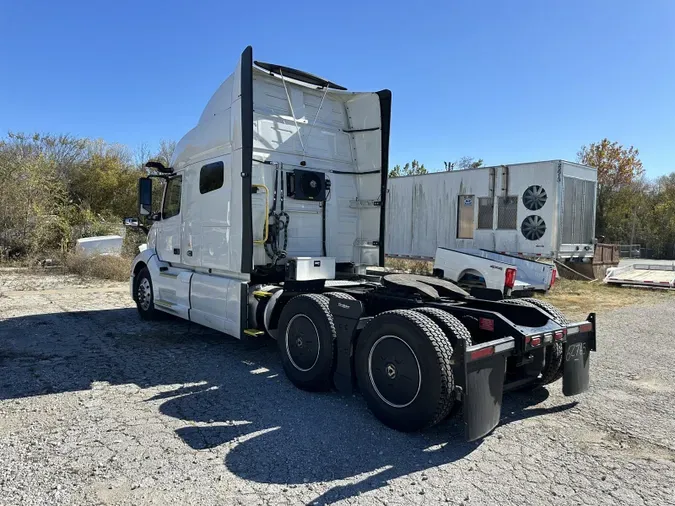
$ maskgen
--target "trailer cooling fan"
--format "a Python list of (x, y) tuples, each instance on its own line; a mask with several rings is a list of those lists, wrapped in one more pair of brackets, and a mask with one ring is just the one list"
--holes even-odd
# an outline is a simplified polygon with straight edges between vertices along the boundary
[(535, 215), (531, 215), (526, 217), (523, 221), (521, 225), (521, 231), (523, 235), (526, 239), (534, 241), (542, 238), (546, 231), (546, 225), (544, 220), (539, 216)]
[(523, 203), (528, 210), (536, 211), (542, 208), (547, 200), (547, 194), (543, 187), (536, 185), (532, 185), (526, 189), (523, 195)]

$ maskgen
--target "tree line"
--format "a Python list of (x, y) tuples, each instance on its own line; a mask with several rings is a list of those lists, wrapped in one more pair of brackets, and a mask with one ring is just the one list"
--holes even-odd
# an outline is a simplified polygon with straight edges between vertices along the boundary
[(122, 217), (137, 215), (137, 179), (145, 174), (144, 163), (151, 158), (168, 164), (175, 147), (175, 142), (162, 141), (157, 152), (152, 153), (145, 145), (133, 152), (123, 145), (66, 135), (10, 133), (0, 140), (0, 255), (0, 259), (14, 258), (33, 255), (45, 255), (71, 250), (78, 238), (120, 232)]
[[(596, 206), (596, 236), (601, 242), (617, 244), (639, 244), (647, 251), (647, 255), (654, 258), (675, 258), (675, 172), (653, 179), (648, 179), (639, 156), (639, 150), (632, 146), (626, 147), (617, 142), (613, 142), (605, 138), (598, 142), (582, 146), (577, 155), (577, 162), (596, 168), (598, 179)], [(402, 167), (397, 164), (389, 173), (389, 177), (421, 175), (437, 171), (429, 170), (416, 159)], [(445, 162), (441, 171), (464, 170), (483, 166), (483, 160), (469, 157), (463, 157), (455, 162)]]

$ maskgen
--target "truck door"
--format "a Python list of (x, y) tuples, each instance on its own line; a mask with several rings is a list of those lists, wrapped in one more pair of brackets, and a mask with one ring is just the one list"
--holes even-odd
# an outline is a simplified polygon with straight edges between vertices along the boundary
[(175, 176), (167, 181), (162, 209), (162, 221), (158, 231), (157, 244), (157, 253), (159, 258), (163, 261), (175, 263), (180, 263), (181, 257), (181, 237), (180, 233), (181, 227), (181, 206), (182, 176)]

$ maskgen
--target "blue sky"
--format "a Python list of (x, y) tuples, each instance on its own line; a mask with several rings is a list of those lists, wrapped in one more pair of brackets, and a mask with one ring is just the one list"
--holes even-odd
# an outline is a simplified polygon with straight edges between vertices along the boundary
[(441, 168), (443, 160), (454, 160), (465, 155), (483, 158), (488, 165), (557, 158), (575, 159), (579, 147), (606, 137), (638, 148), (650, 178), (675, 170), (675, 0), (470, 1), (412, 2), (375, 1), (305, 2), (155, 1), (113, 2), (0, 0), (0, 131), (55, 132), (102, 138), (136, 147), (144, 142), (154, 147), (161, 139), (178, 139), (195, 124), (210, 95), (229, 74), (246, 44), (254, 46), (254, 58), (281, 63), (326, 77), (353, 90), (393, 90), (391, 164), (417, 159), (430, 168)]

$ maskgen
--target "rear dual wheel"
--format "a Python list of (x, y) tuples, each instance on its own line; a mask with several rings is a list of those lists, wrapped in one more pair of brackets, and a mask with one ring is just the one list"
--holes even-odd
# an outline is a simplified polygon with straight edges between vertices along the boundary
[(450, 362), (453, 351), (450, 342), (436, 323), (426, 315), (412, 310), (396, 310), (382, 313), (373, 319), (362, 332), (357, 343), (355, 355), (355, 367), (358, 383), (369, 408), (380, 421), (392, 428), (403, 431), (413, 431), (434, 425), (446, 417), (452, 406), (454, 391), (454, 380)]
[[(451, 365), (453, 350), (451, 343), (453, 339), (471, 339), (467, 330), (447, 312), (423, 309), (418, 311), (406, 310), (389, 311), (374, 318), (360, 334), (355, 351), (355, 371), (359, 386), (369, 408), (380, 421), (397, 430), (413, 431), (434, 425), (445, 418), (453, 407), (454, 381)], [(321, 295), (311, 294), (296, 296), (287, 303), (280, 316), (278, 342), (283, 367), (288, 378), (300, 389), (317, 391), (331, 389), (336, 360), (336, 336), (335, 325), (328, 306), (330, 298), (354, 299), (350, 295), (336, 292)]]

